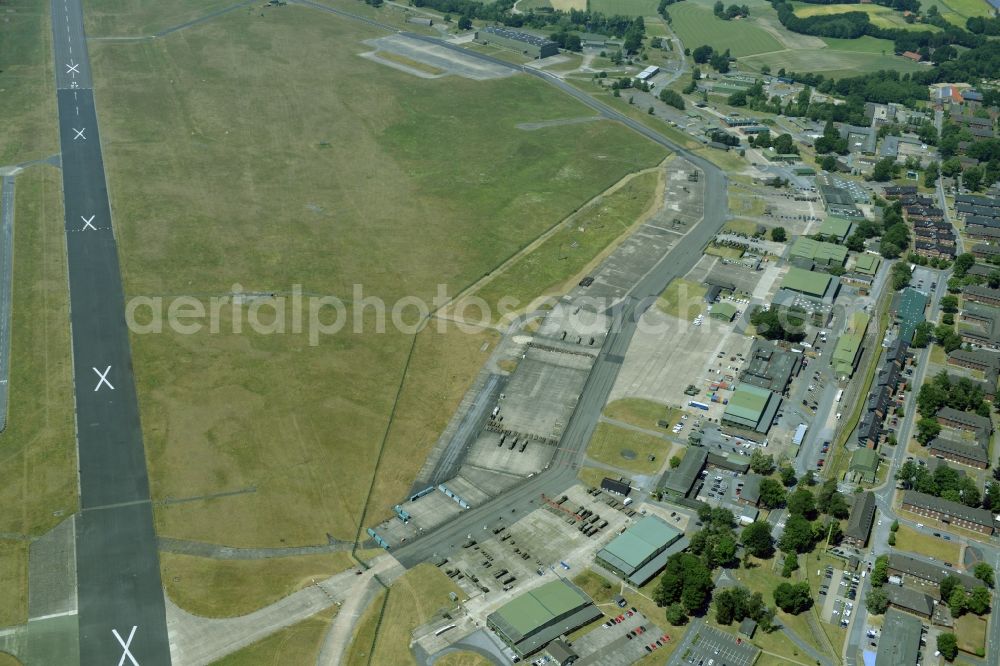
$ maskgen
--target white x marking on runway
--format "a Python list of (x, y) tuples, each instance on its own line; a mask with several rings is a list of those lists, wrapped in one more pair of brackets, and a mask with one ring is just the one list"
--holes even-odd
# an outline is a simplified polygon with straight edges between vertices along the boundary
[(86, 138), (84, 134), (86, 128), (80, 129), (73, 128), (73, 131), (77, 133), (73, 140), (75, 140), (79, 138), (84, 138), (82, 139), (86, 140)]
[(95, 373), (99, 376), (99, 380), (94, 390), (95, 393), (100, 389), (103, 384), (107, 384), (108, 388), (114, 391), (114, 386), (106, 378), (111, 368), (110, 364), (103, 373), (95, 367), (92, 368)]
[(66, 64), (67, 69), (67, 73), (73, 73), (77, 74), (80, 73), (78, 69), (80, 63), (74, 64), (71, 62), (70, 64)]
[(97, 215), (91, 215), (89, 219), (82, 216), (81, 217), (84, 223), (84, 226), (82, 230), (91, 229), (96, 230), (96, 227), (91, 223)]
[(123, 640), (121, 636), (116, 629), (112, 629), (113, 634), (120, 644), (124, 651), (118, 663), (118, 666), (123, 666), (127, 657), (134, 666), (139, 666), (139, 663), (131, 653), (129, 648), (138, 626), (133, 626), (130, 632), (127, 640)]

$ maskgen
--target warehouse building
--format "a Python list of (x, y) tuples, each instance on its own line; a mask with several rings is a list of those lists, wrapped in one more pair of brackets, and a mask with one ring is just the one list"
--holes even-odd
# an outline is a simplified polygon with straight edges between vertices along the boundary
[(763, 433), (767, 432), (781, 403), (781, 398), (770, 391), (754, 385), (741, 383), (729, 400), (721, 421), (723, 425)]
[(902, 503), (902, 509), (910, 511), (918, 515), (934, 519), (960, 527), (989, 535), (994, 531), (994, 517), (991, 511), (984, 509), (972, 508), (961, 503), (910, 490), (904, 493)]
[(536, 58), (544, 58), (558, 54), (558, 44), (548, 39), (527, 33), (494, 26), (489, 26), (475, 33), (475, 41), (486, 44), (499, 46), (517, 51)]
[(677, 497), (685, 497), (689, 495), (700, 473), (704, 467), (708, 456), (706, 449), (689, 447), (680, 464), (676, 469), (666, 472), (664, 476), (663, 490), (668, 493)]
[(790, 257), (793, 259), (797, 258), (811, 261), (818, 265), (828, 267), (843, 266), (847, 257), (847, 247), (817, 240), (800, 235), (793, 244), (790, 250)]
[(778, 394), (783, 394), (794, 376), (798, 374), (801, 366), (802, 355), (782, 349), (772, 342), (760, 338), (755, 340), (749, 354), (746, 368), (739, 378), (741, 382), (769, 390)]
[(597, 564), (638, 586), (643, 585), (665, 567), (668, 557), (678, 550), (677, 546), (683, 547), (680, 542), (683, 534), (658, 517), (650, 515), (640, 520), (614, 539), (595, 555)]
[(844, 242), (851, 232), (852, 222), (846, 218), (835, 216), (828, 216), (820, 226), (818, 233), (824, 237), (836, 239), (839, 242)]
[(789, 269), (782, 282), (781, 287), (790, 291), (806, 295), (827, 303), (832, 303), (836, 296), (840, 282), (832, 276), (807, 270), (794, 266)]
[(540, 649), (553, 640), (593, 621), (604, 615), (595, 605), (590, 598), (577, 587), (565, 579), (559, 579), (520, 595), (487, 616), (487, 626), (521, 658)]

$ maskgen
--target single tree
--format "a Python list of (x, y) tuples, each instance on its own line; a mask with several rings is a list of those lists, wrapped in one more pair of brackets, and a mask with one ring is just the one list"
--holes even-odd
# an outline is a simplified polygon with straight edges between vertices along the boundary
[(771, 239), (776, 242), (785, 242), (787, 237), (786, 234), (786, 230), (782, 227), (779, 226), (772, 229), (771, 232)]
[(874, 615), (880, 615), (885, 613), (888, 607), (889, 602), (888, 597), (881, 587), (875, 587), (868, 594), (865, 601), (867, 610)]
[(951, 633), (942, 633), (938, 635), (936, 645), (938, 650), (947, 661), (951, 662), (957, 657), (958, 651), (957, 638), (955, 634)]

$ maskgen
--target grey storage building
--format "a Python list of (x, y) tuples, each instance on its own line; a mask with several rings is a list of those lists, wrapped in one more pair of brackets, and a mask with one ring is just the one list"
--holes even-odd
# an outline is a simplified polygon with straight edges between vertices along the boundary
[(496, 45), (515, 50), (535, 58), (544, 58), (558, 54), (558, 44), (548, 39), (527, 33), (494, 26), (489, 26), (476, 33), (475, 40), (482, 43)]

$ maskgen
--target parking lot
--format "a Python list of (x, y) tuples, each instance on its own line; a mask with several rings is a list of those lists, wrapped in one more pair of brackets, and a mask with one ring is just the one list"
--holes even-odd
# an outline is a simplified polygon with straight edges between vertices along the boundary
[(747, 640), (735, 637), (712, 627), (701, 626), (697, 632), (690, 632), (686, 635), (684, 643), (674, 654), (669, 663), (679, 665), (689, 664), (695, 666), (750, 666), (756, 659), (760, 651)]
[(861, 581), (860, 575), (827, 566), (824, 572), (824, 578), (820, 585), (819, 595), (821, 610), (821, 619), (832, 624), (838, 624), (843, 627), (847, 627), (854, 610), (857, 591)]
[(653, 623), (641, 613), (627, 607), (621, 609), (620, 613), (574, 641), (573, 648), (581, 657), (577, 664), (583, 666), (626, 666), (659, 649), (671, 639), (670, 635)]

